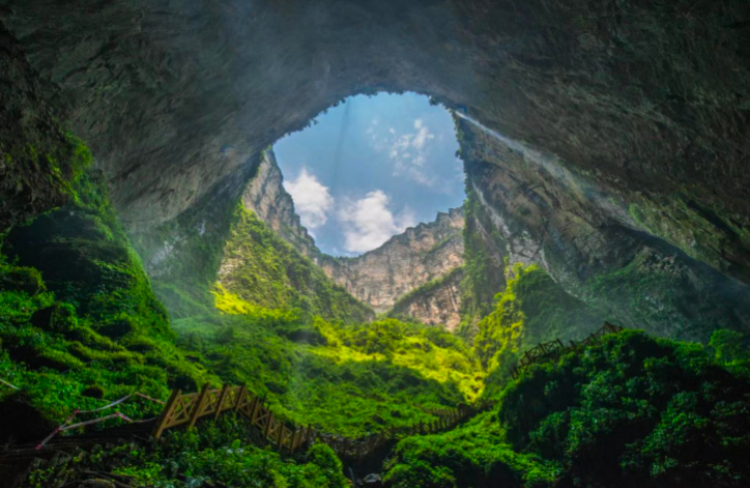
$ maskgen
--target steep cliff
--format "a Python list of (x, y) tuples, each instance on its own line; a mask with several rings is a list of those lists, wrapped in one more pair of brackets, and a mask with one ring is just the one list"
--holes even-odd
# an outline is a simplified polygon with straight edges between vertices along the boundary
[[(544, 213), (519, 218), (534, 219), (539, 235), (529, 232), (529, 245), (542, 244), (543, 266), (560, 285), (581, 298), (600, 261), (610, 270), (632, 264), (628, 291), (616, 280), (602, 279), (600, 297), (631, 293), (634, 308), (645, 307), (653, 295), (636, 284), (647, 270), (736, 301), (742, 289), (682, 260), (688, 256), (746, 284), (750, 281), (750, 171), (746, 162), (750, 137), (750, 55), (749, 4), (737, 0), (653, 2), (488, 2), (481, 0), (346, 2), (331, 0), (295, 4), (281, 0), (202, 2), (79, 2), (80, 9), (47, 0), (2, 0), (0, 18), (42, 81), (59, 84), (65, 123), (89, 141), (111, 186), (113, 201), (131, 231), (151, 228), (188, 212), (231, 180), (240, 180), (261, 150), (283, 135), (305, 126), (315, 115), (351, 94), (409, 90), (428, 94), (452, 108), (463, 110), (513, 145), (522, 144), (547, 157), (549, 178), (586, 177), (575, 198), (553, 191)], [(489, 211), (502, 215), (503, 186), (510, 185), (534, 198), (545, 190), (546, 179), (516, 170), (510, 183), (475, 172), (469, 176)], [(658, 321), (679, 321), (682, 313), (654, 306)], [(685, 303), (709, 323), (713, 312), (695, 310), (699, 292)], [(741, 307), (728, 322), (746, 323)], [(558, 258), (547, 246), (561, 240)], [(638, 253), (645, 233), (654, 238)], [(482, 153), (484, 140), (474, 139), (475, 150)], [(2, 194), (13, 194), (19, 186), (9, 185)]]
[(750, 138), (750, 55), (749, 4), (738, 0), (651, 2), (632, 1), (576, 2), (453, 0), (350, 2), (324, 0), (302, 4), (280, 0), (203, 2), (79, 2), (80, 8), (47, 0), (2, 0), (0, 18), (43, 79), (60, 84), (62, 97), (71, 108), (66, 118), (77, 133), (89, 141), (111, 183), (114, 202), (131, 229), (151, 227), (177, 216), (212, 192), (228, 177), (237, 176), (253, 156), (285, 134), (303, 127), (318, 113), (350, 94), (410, 90), (428, 94), (454, 108), (466, 108), (471, 116), (515, 141), (523, 141), (556, 156), (622, 196), (651, 232), (718, 270), (750, 283), (750, 174), (746, 160)]
[(292, 198), (283, 187), (283, 177), (272, 150), (266, 150), (263, 154), (257, 174), (250, 182), (243, 193), (242, 202), (245, 208), (254, 212), (256, 216), (303, 255), (317, 262), (321, 254), (314, 241), (300, 221), (300, 217), (296, 214)]
[[(547, 272), (557, 285), (595, 310), (594, 314), (630, 327), (642, 328), (663, 336), (706, 341), (715, 328), (750, 329), (750, 287), (692, 258), (677, 248), (648, 234), (650, 227), (638, 219), (621, 194), (598, 184), (593, 177), (574, 168), (557, 158), (508, 139), (463, 118), (459, 121), (462, 152), (466, 164), (471, 208), (481, 210), (472, 214), (473, 225), (492, 234), (485, 254), (500, 256), (509, 263), (535, 264)], [(474, 260), (470, 258), (466, 268), (471, 267)]]
[(463, 240), (462, 231), (464, 224), (463, 209), (453, 209), (446, 213), (439, 213), (437, 219), (433, 222), (407, 229), (404, 233), (393, 237), (379, 248), (354, 258), (333, 258), (327, 257), (320, 260), (319, 264), (327, 274), (361, 300), (371, 305), (377, 312), (382, 313), (392, 308), (400, 297), (433, 280), (441, 278), (463, 264)]
[[(227, 179), (219, 191), (202, 199), (198, 206), (173, 221), (146, 232), (137, 234), (135, 239), (138, 250), (146, 257), (144, 265), (154, 280), (156, 292), (166, 305), (173, 318), (186, 318), (215, 313), (216, 296), (224, 300), (231, 296), (257, 307), (272, 309), (298, 308), (309, 314), (350, 322), (366, 322), (375, 317), (372, 311), (325, 275), (304, 253), (318, 252), (295, 213), (291, 199), (281, 185), (281, 176), (269, 151), (247, 167), (250, 174), (237, 179)], [(312, 247), (304, 247), (305, 243), (312, 243)], [(299, 249), (292, 244), (301, 244)]]
[(217, 276), (217, 302), (241, 301), (252, 307), (282, 310), (299, 309), (310, 316), (314, 314), (333, 320), (341, 320), (347, 323), (361, 323), (374, 319), (374, 314), (370, 308), (356, 299), (343, 288), (330, 280), (321, 270), (275, 233), (250, 210), (239, 204), (234, 212), (230, 231), (222, 252), (222, 257)]
[(453, 332), (457, 330), (461, 321), (460, 314), (463, 300), (461, 285), (464, 276), (463, 267), (457, 267), (441, 277), (420, 286), (399, 298), (387, 315), (405, 320), (412, 318), (429, 325), (443, 325), (449, 330)]

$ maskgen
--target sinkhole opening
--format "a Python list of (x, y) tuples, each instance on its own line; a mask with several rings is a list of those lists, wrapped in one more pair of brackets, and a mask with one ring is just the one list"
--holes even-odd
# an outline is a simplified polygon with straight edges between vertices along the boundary
[(284, 177), (284, 187), (291, 196), (301, 221), (323, 252), (333, 256), (354, 257), (378, 248), (392, 237), (418, 224), (434, 221), (438, 213), (461, 207), (465, 198), (463, 163), (458, 156), (458, 145), (453, 117), (447, 109), (431, 101), (429, 97), (414, 93), (395, 94), (382, 93), (372, 96), (360, 95), (351, 97), (317, 117), (306, 129), (286, 136), (275, 144), (274, 150), (279, 167)]

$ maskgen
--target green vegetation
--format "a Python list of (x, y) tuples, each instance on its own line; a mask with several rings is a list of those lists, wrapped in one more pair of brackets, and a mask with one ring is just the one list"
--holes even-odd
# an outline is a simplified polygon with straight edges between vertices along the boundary
[(509, 383), (496, 410), (477, 418), (449, 433), (403, 440), (397, 448), (386, 477), (394, 488), (488, 486), (501, 480), (503, 486), (523, 487), (554, 486), (577, 487), (743, 487), (750, 481), (746, 455), (750, 446), (750, 371), (747, 367), (750, 356), (747, 339), (728, 331), (717, 331), (710, 347), (650, 338), (636, 330), (608, 336), (600, 346), (586, 348), (585, 354), (568, 353), (555, 363), (537, 364), (519, 380)]
[(134, 478), (134, 487), (187, 488), (200, 485), (204, 481), (218, 482), (237, 487), (290, 488), (345, 488), (350, 486), (343, 474), (341, 462), (330, 448), (323, 444), (317, 444), (296, 460), (284, 459), (271, 449), (258, 447), (248, 442), (248, 428), (244, 421), (231, 415), (224, 415), (216, 422), (205, 422), (195, 430), (168, 432), (161, 443), (145, 447), (135, 447), (127, 444), (111, 449), (102, 449), (89, 454), (84, 454), (53, 464), (46, 469), (35, 471), (24, 488), (46, 488), (55, 485), (72, 473), (83, 470), (112, 472)]
[[(482, 375), (468, 348), (460, 341), (446, 332), (417, 324), (388, 320), (364, 324), (371, 311), (329, 280), (319, 268), (288, 245), (252, 213), (240, 206), (234, 208), (221, 261), (218, 281), (209, 286), (208, 280), (186, 280), (187, 286), (173, 280), (167, 285), (157, 283), (156, 289), (169, 305), (173, 317), (172, 326), (179, 337), (179, 346), (194, 361), (229, 383), (245, 383), (254, 395), (266, 398), (278, 414), (298, 423), (317, 426), (320, 430), (355, 437), (435, 420), (425, 409), (435, 407), (451, 407), (469, 401), (481, 391)], [(211, 289), (212, 303), (208, 304), (200, 291)]]
[[(75, 185), (75, 201), (60, 209), (40, 216), (28, 225), (15, 227), (5, 238), (0, 261), (0, 376), (23, 390), (13, 396), (32, 406), (45, 418), (58, 421), (76, 407), (87, 409), (102, 406), (104, 400), (81, 395), (87, 390), (102, 392), (97, 396), (113, 399), (138, 390), (158, 398), (167, 398), (170, 387), (178, 385), (187, 389), (209, 380), (219, 381), (201, 366), (186, 360), (184, 354), (176, 349), (165, 311), (151, 291), (150, 284), (137, 254), (133, 251), (108, 202), (106, 188), (102, 179), (84, 173)], [(153, 414), (152, 404), (136, 401), (124, 406), (123, 413), (137, 417)], [(2, 400), (12, 394), (12, 390), (5, 388), (0, 392)]]
[(220, 283), (243, 300), (266, 308), (277, 309), (299, 309), (310, 314), (348, 322), (364, 322), (373, 315), (370, 309), (350, 295), (341, 287), (332, 283), (325, 274), (308, 259), (303, 256), (277, 235), (251, 212), (239, 204), (235, 209), (232, 226), (224, 250), (224, 268), (220, 275)]
[[(69, 204), (2, 235), (0, 262), (0, 376), (22, 390), (0, 389), (0, 406), (24, 404), (36, 413), (35, 423), (58, 422), (75, 408), (92, 409), (137, 390), (163, 400), (173, 387), (195, 392), (201, 384), (243, 383), (285, 420), (353, 438), (400, 430), (435, 420), (430, 408), (453, 408), (480, 398), (496, 402), (493, 407), (449, 432), (426, 436), (403, 436), (385, 464), (385, 484), (391, 488), (526, 487), (742, 487), (750, 483), (750, 472), (744, 460), (750, 444), (750, 338), (731, 330), (715, 330), (707, 347), (652, 338), (631, 330), (607, 337), (600, 345), (531, 367), (521, 379), (511, 382), (508, 374), (522, 351), (552, 338), (579, 339), (600, 326), (604, 317), (564, 291), (539, 267), (510, 266), (496, 259), (502, 242), (473, 194), (467, 200), (466, 266), (400, 300), (400, 305), (464, 273), (463, 334), (453, 335), (440, 328), (389, 318), (366, 323), (372, 312), (326, 278), (322, 271), (278, 237), (252, 213), (235, 205), (214, 208), (215, 222), (188, 215), (179, 223), (165, 225), (152, 240), (138, 245), (173, 252), (155, 288), (171, 309), (169, 315), (156, 297), (142, 263), (110, 206), (104, 181), (91, 172), (77, 173), (91, 156), (78, 142)], [(96, 451), (35, 471), (28, 488), (50, 487), (72, 470), (103, 469), (134, 477), (139, 486), (188, 487), (207, 479), (232, 485), (295, 488), (348, 486), (340, 462), (329, 448), (318, 444), (295, 459), (285, 458), (265, 447), (240, 418), (228, 414), (191, 432), (169, 431), (163, 444)], [(677, 275), (652, 255), (644, 255), (613, 275), (598, 278), (589, 290), (627, 291), (632, 300), (648, 300), (648, 290), (674, 283)], [(122, 405), (124, 415), (144, 419), (159, 409), (140, 398)], [(697, 314), (706, 331), (712, 324), (729, 325), (731, 319)], [(194, 252), (206, 259), (182, 259)]]
[[(423, 326), (387, 320), (365, 325), (326, 320), (313, 313), (360, 318), (368, 309), (328, 282), (323, 273), (291, 249), (248, 212), (237, 208), (224, 261), (239, 257), (242, 261), (232, 277), (213, 287), (213, 305), (173, 284), (173, 303), (188, 302), (181, 310), (185, 317), (172, 322), (180, 338), (177, 344), (165, 310), (155, 297), (137, 254), (133, 251), (108, 202), (104, 183), (88, 174), (79, 179), (76, 202), (11, 231), (5, 242), (7, 251), (0, 277), (2, 317), (0, 323), (2, 377), (22, 388), (21, 397), (49, 420), (59, 421), (75, 407), (92, 408), (136, 390), (164, 400), (172, 387), (194, 392), (204, 382), (246, 383), (255, 396), (265, 396), (279, 414), (297, 422), (318, 426), (322, 431), (358, 436), (435, 420), (425, 408), (454, 406), (476, 396), (481, 389), (481, 376), (469, 350), (450, 334)], [(155, 413), (152, 405), (139, 401), (124, 406), (124, 414), (141, 418)], [(93, 389), (100, 393), (94, 399), (81, 394)]]
[(475, 192), (467, 187), (467, 198), (464, 204), (466, 223), (464, 230), (464, 278), (461, 285), (462, 295), (461, 324), (459, 330), (460, 335), (470, 340), (476, 332), (476, 325), (481, 319), (492, 312), (493, 300), (494, 295), (505, 288), (504, 271), (505, 263), (501, 260), (504, 254), (502, 245), (503, 239), (497, 232), (479, 201)]
[(496, 295), (495, 310), (479, 322), (477, 334), (474, 339), (475, 353), (485, 369), (490, 373), (486, 395), (493, 396), (509, 377), (511, 369), (515, 366), (522, 352), (542, 342), (558, 339), (578, 340), (602, 326), (603, 318), (585, 304), (563, 291), (545, 272), (535, 265), (524, 267), (521, 263), (507, 270), (507, 285), (504, 291)]
[[(424, 412), (427, 408), (452, 407), (467, 402), (481, 391), (482, 375), (464, 344), (446, 331), (416, 324), (405, 324), (391, 318), (365, 325), (343, 325), (315, 317), (311, 322), (303, 319), (300, 311), (268, 310), (235, 299), (231, 301), (241, 314), (210, 318), (175, 320), (174, 327), (180, 337), (179, 344), (212, 372), (233, 384), (245, 383), (254, 395), (266, 398), (275, 412), (299, 424), (315, 426), (322, 431), (360, 437), (366, 434), (410, 427), (417, 423), (434, 421), (435, 417)], [(225, 294), (217, 293), (217, 304), (224, 308)]]
[(392, 458), (385, 464), (386, 472), (384, 480), (389, 488), (445, 488), (499, 486), (508, 487), (549, 487), (555, 478), (554, 466), (536, 456), (517, 453), (505, 440), (504, 428), (496, 421), (496, 412), (487, 412), (477, 416), (452, 431), (434, 435), (409, 437), (397, 445)]

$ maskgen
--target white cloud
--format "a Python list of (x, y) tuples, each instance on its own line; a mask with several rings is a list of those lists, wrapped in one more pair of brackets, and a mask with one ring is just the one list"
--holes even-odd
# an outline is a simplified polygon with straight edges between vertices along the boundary
[(414, 137), (412, 141), (412, 147), (419, 149), (423, 149), (428, 141), (436, 138), (426, 127), (420, 126), (417, 133)]
[(414, 121), (414, 128), (418, 131), (415, 133), (403, 134), (392, 142), (389, 155), (394, 165), (393, 176), (404, 176), (421, 185), (429, 187), (435, 187), (438, 182), (434, 177), (427, 174), (424, 169), (425, 163), (427, 162), (430, 150), (428, 143), (436, 138), (420, 118)]
[(448, 192), (450, 186), (440, 179), (430, 171), (429, 164), (431, 153), (433, 149), (431, 142), (444, 140), (444, 134), (437, 135), (433, 133), (422, 118), (417, 118), (413, 122), (414, 131), (400, 134), (392, 127), (379, 129), (377, 127), (376, 120), (372, 120), (367, 132), (371, 141), (371, 146), (375, 151), (386, 153), (393, 164), (392, 169), (393, 176), (406, 178), (422, 186), (428, 187), (435, 191)]
[(304, 167), (298, 176), (295, 180), (284, 182), (284, 187), (291, 196), (295, 204), (295, 208), (300, 218), (303, 225), (309, 229), (314, 229), (326, 224), (328, 217), (328, 212), (332, 209), (335, 199), (331, 196), (328, 188), (320, 183), (314, 175), (309, 174)]
[(392, 236), (401, 233), (409, 227), (416, 225), (416, 220), (412, 212), (407, 209), (395, 216), (389, 208), (389, 197), (381, 190), (369, 192), (363, 199), (346, 201), (337, 215), (343, 229), (345, 238), (344, 249), (349, 252), (361, 253), (375, 249), (383, 244)]

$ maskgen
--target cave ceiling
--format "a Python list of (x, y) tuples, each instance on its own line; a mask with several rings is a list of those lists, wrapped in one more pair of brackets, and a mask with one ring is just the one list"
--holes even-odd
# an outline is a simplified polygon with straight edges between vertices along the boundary
[[(739, 0), (696, 1), (582, 0), (571, 1), (525, 0), (308, 1), (187, 0), (166, 2), (112, 1), (0, 0), (0, 20), (15, 38), (42, 80), (60, 86), (55, 101), (65, 122), (92, 147), (97, 165), (107, 176), (119, 214), (132, 232), (141, 232), (172, 219), (247, 171), (259, 152), (289, 132), (304, 128), (317, 114), (346, 97), (359, 93), (413, 91), (429, 95), (503, 136), (549, 156), (569, 178), (576, 197), (545, 202), (593, 228), (614, 227), (649, 234), (741, 282), (750, 283), (750, 3)], [(502, 159), (475, 157), (471, 164), (491, 166), (490, 171), (508, 171)], [(514, 180), (515, 184), (533, 190), (532, 182)], [(503, 179), (478, 170), (487, 181)]]

